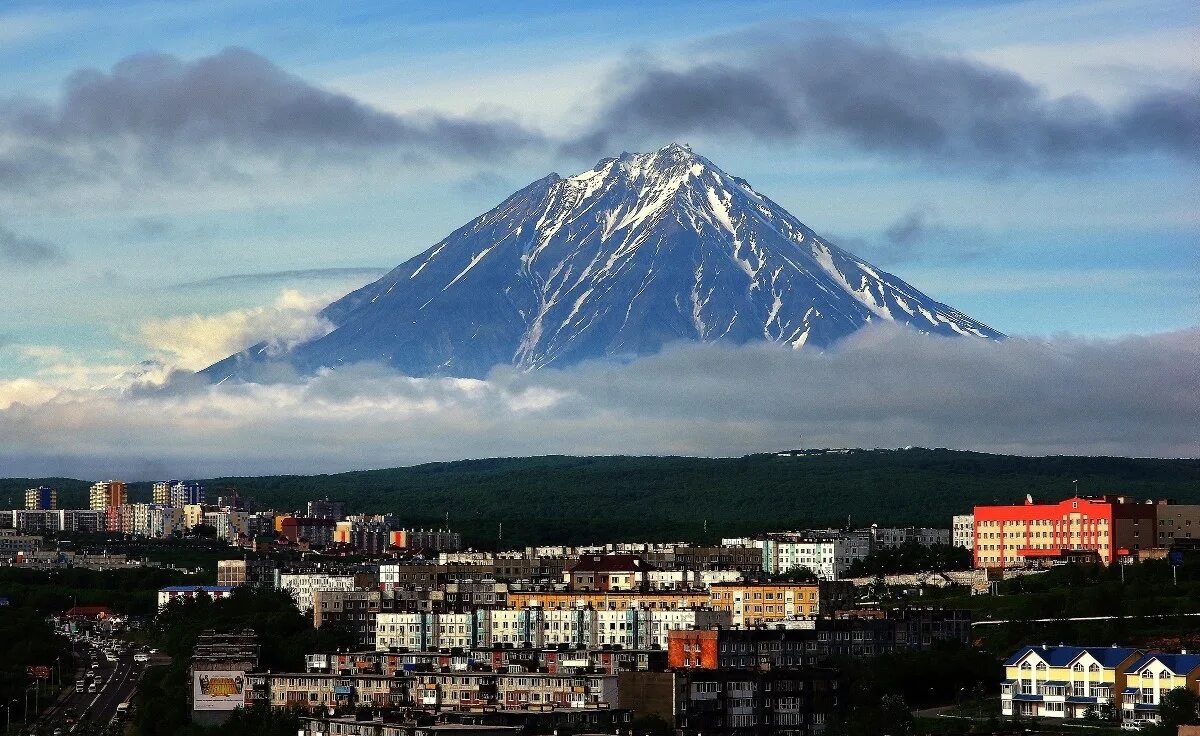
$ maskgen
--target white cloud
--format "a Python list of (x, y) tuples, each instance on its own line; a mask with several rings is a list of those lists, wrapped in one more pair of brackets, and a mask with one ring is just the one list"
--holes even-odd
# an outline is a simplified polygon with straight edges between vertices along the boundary
[(1173, 456), (1200, 455), (1195, 427), (1200, 425), (1200, 329), (1106, 341), (1064, 337), (1043, 340), (1011, 339), (1002, 343), (921, 336), (889, 326), (866, 329), (828, 352), (790, 351), (768, 344), (683, 346), (627, 365), (589, 364), (568, 370), (523, 374), (504, 368), (485, 380), (408, 378), (372, 365), (353, 366), (300, 382), (209, 386), (180, 375), (162, 387), (102, 392), (72, 391), (38, 406), (12, 405), (0, 411), (0, 462), (13, 474), (141, 477), (165, 472), (199, 476), (277, 472), (321, 472), (474, 457), (548, 454), (657, 454), (732, 455), (800, 446), (938, 446), (1026, 454), (1068, 453)]
[(187, 315), (148, 321), (140, 326), (136, 339), (147, 346), (164, 361), (179, 368), (198, 370), (259, 342), (268, 342), (273, 349), (283, 350), (302, 342), (328, 333), (333, 326), (317, 314), (330, 300), (323, 296), (308, 296), (293, 290), (283, 290), (272, 305), (230, 311), (215, 315)]

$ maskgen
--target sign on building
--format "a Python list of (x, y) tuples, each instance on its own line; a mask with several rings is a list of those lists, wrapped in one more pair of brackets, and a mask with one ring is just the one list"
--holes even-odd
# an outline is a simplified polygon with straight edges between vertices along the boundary
[(193, 671), (193, 710), (200, 711), (218, 711), (231, 710), (244, 706), (245, 671), (226, 671), (216, 670), (214, 671)]

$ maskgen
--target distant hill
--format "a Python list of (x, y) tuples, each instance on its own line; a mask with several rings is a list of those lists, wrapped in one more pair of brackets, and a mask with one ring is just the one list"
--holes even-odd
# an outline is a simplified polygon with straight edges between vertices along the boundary
[[(1026, 494), (1048, 498), (1068, 497), (1077, 478), (1081, 494), (1122, 493), (1141, 499), (1165, 497), (1200, 504), (1200, 460), (1008, 456), (936, 449), (906, 449), (788, 457), (756, 455), (730, 459), (671, 457), (544, 457), (473, 460), (327, 475), (206, 479), (210, 498), (228, 486), (280, 510), (299, 508), (310, 498), (327, 497), (345, 501), (349, 510), (395, 513), (406, 526), (440, 526), (445, 518), (475, 546), (493, 547), (502, 521), (505, 546), (641, 539), (709, 539), (755, 531), (811, 525), (844, 524), (848, 515), (854, 525), (949, 525), (952, 514), (969, 512), (974, 503), (1020, 502)], [(70, 480), (0, 479), (0, 499), (20, 505), (19, 492), (42, 481), (58, 487), (66, 505), (86, 505), (86, 482)], [(149, 483), (131, 485), (133, 500), (149, 499)]]

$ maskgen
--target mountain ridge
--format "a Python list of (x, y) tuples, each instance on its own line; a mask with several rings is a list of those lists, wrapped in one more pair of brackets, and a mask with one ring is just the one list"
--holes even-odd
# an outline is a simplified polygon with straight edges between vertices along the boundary
[(902, 322), (924, 332), (1001, 339), (1003, 335), (827, 241), (743, 179), (729, 175), (684, 145), (672, 144), (652, 153), (627, 153), (600, 161), (591, 169), (565, 178), (554, 173), (532, 182), (383, 277), (331, 303), (320, 313), (335, 329), (279, 355), (262, 343), (203, 370), (213, 380), (252, 376), (256, 366), (280, 359), (304, 373), (366, 360), (382, 362), (410, 375), (484, 376), (496, 365), (510, 365), (522, 370), (571, 365), (592, 358), (625, 359), (653, 353), (672, 341), (743, 343), (762, 339), (795, 348), (807, 345), (826, 347), (875, 320)]

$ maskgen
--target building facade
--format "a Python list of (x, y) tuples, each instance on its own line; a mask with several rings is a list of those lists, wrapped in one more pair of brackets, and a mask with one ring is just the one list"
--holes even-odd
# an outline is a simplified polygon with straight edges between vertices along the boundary
[(1082, 718), (1089, 710), (1099, 713), (1119, 713), (1121, 698), (1130, 666), (1141, 657), (1142, 652), (1136, 649), (1116, 647), (1040, 646), (1021, 648), (1005, 662), (1005, 678), (1001, 684), (1001, 714), (1008, 716), (1059, 718)]
[(27, 510), (56, 510), (58, 507), (57, 490), (43, 485), (39, 487), (25, 490), (25, 503), (24, 508)]
[(952, 543), (954, 546), (974, 551), (975, 547), (975, 537), (974, 514), (953, 515), (952, 522)]
[(103, 510), (124, 505), (128, 502), (126, 485), (123, 481), (115, 480), (96, 482), (91, 488), (89, 494), (89, 509), (94, 510)]
[(1111, 564), (1121, 556), (1154, 546), (1156, 537), (1156, 504), (1137, 503), (1128, 497), (1105, 496), (1097, 498), (1073, 497), (1060, 502), (1039, 502), (1027, 497), (1025, 504), (1004, 506), (976, 506), (974, 512), (975, 541), (974, 558), (976, 568), (1004, 568), (1025, 566), (1026, 551), (1066, 549), (1095, 550), (1104, 564)]

